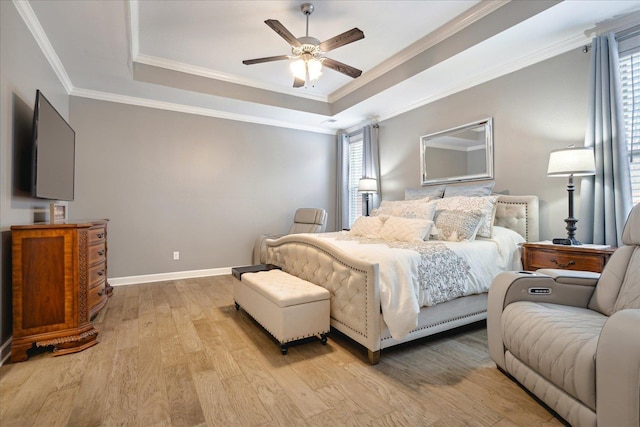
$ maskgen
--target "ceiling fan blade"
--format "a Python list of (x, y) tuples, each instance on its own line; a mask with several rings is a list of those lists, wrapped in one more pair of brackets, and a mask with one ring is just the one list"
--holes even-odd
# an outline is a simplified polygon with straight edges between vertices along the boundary
[(267, 62), (291, 59), (288, 55), (278, 55), (280, 56), (275, 56), (245, 60), (241, 61), (246, 65), (250, 65)]
[(360, 70), (340, 62), (329, 58), (324, 58), (322, 64), (327, 67), (344, 74), (350, 77), (355, 78), (359, 77), (363, 72)]
[(305, 84), (305, 80), (300, 79), (298, 78), (294, 78), (294, 80), (293, 87), (296, 88), (303, 87)]
[(327, 52), (337, 48), (356, 41), (364, 38), (364, 34), (359, 28), (354, 28), (350, 30), (327, 40), (321, 43), (319, 47), (323, 52)]
[(269, 19), (264, 22), (291, 45), (291, 46), (295, 47), (299, 47), (302, 45), (292, 33), (283, 26), (280, 22), (276, 20)]

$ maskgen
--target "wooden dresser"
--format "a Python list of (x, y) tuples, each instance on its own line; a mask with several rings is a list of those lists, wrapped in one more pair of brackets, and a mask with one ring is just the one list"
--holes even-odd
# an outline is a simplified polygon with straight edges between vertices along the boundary
[(527, 243), (523, 244), (522, 260), (524, 270), (531, 271), (543, 268), (565, 269), (597, 272), (600, 273), (616, 248), (600, 248), (587, 245), (574, 246), (556, 245), (544, 242), (538, 243)]
[(34, 346), (53, 346), (55, 355), (61, 355), (81, 351), (96, 344), (98, 332), (89, 321), (106, 305), (112, 289), (107, 280), (107, 220), (92, 220), (80, 222), (57, 224), (39, 224), (12, 226), (13, 338), (11, 346), (11, 362), (27, 360), (27, 350)]

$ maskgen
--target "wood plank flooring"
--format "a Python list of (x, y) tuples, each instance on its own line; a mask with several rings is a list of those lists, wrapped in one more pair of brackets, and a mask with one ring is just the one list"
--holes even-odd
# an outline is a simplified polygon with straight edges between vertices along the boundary
[(49, 352), (34, 354), (27, 362), (3, 365), (0, 370), (0, 424), (4, 426), (430, 426), (562, 426), (561, 422), (500, 372), (489, 358), (486, 346), (486, 330), (483, 324), (383, 351), (380, 365), (368, 365), (365, 349), (334, 331), (325, 347), (315, 340), (290, 348), (286, 356), (281, 355), (277, 344), (243, 310), (235, 311), (232, 295), (232, 279), (229, 275), (116, 287), (106, 307), (94, 320), (101, 343), (80, 353), (55, 357)]

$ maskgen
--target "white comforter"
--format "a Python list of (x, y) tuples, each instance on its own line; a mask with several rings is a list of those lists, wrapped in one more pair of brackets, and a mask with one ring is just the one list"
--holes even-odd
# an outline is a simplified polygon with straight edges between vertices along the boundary
[[(421, 306), (429, 306), (461, 296), (487, 292), (494, 277), (501, 271), (516, 270), (521, 268), (517, 245), (525, 241), (519, 234), (502, 227), (494, 227), (492, 239), (478, 239), (468, 242), (454, 242), (430, 241), (425, 243), (436, 245), (444, 245), (453, 252), (432, 256), (424, 254), (424, 244), (422, 254), (416, 250), (406, 248), (390, 247), (395, 245), (386, 242), (348, 239), (344, 241), (344, 233), (313, 234), (309, 236), (328, 241), (351, 255), (379, 265), (380, 277), (380, 295), (383, 318), (393, 338), (401, 339), (417, 327), (418, 315)], [(430, 267), (443, 270), (434, 275), (425, 274)], [(456, 283), (449, 287), (448, 283)]]

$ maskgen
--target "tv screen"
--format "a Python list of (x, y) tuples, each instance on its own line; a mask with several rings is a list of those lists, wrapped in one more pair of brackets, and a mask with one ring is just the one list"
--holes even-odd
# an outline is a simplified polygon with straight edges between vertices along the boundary
[(32, 193), (35, 197), (55, 200), (72, 201), (74, 197), (75, 151), (75, 132), (39, 90), (37, 90), (34, 114), (33, 131), (34, 135), (33, 144), (33, 180)]

